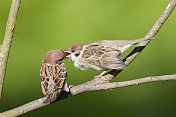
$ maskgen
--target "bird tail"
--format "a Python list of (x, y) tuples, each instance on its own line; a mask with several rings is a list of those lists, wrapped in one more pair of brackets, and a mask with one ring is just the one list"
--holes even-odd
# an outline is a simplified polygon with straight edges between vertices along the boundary
[(57, 92), (59, 91), (54, 91), (56, 92), (49, 93), (46, 97), (46, 99), (42, 102), (44, 103), (47, 104), (45, 103), (50, 103), (56, 101), (57, 98), (59, 93)]
[[(141, 38), (141, 39), (136, 39), (136, 40), (128, 40), (128, 41), (123, 41), (123, 40), (120, 40), (122, 44), (121, 46), (120, 45), (118, 49), (123, 53), (131, 47), (140, 42), (145, 41), (145, 40), (151, 40), (154, 39), (154, 37), (151, 38)], [(117, 44), (119, 40), (117, 40)], [(122, 46), (123, 45), (123, 46)]]
[(150, 40), (154, 39), (154, 37), (150, 37), (148, 38), (142, 38), (134, 40), (130, 40), (130, 42), (129, 40), (130, 44), (134, 45), (138, 43), (146, 40)]

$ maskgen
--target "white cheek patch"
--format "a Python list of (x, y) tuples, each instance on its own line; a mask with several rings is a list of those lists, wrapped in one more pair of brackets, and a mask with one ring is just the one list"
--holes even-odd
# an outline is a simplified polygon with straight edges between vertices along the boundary
[(75, 61), (79, 61), (79, 60), (83, 54), (84, 50), (85, 52), (86, 45), (84, 45), (82, 50), (79, 55), (80, 56), (75, 56), (75, 53), (71, 53), (71, 56), (70, 61), (75, 62)]
[(75, 56), (74, 53), (72, 54), (71, 55), (70, 61), (74, 62), (78, 60), (80, 57), (81, 56)]
[(86, 48), (86, 45), (84, 45), (83, 49), (81, 50), (83, 51), (81, 51), (79, 56), (75, 56), (74, 54), (76, 53), (72, 53), (71, 56), (71, 58), (70, 58), (72, 62), (73, 62), (75, 67), (78, 68), (82, 69), (80, 70), (84, 70), (88, 69), (85, 64), (85, 63), (82, 62), (82, 56)]

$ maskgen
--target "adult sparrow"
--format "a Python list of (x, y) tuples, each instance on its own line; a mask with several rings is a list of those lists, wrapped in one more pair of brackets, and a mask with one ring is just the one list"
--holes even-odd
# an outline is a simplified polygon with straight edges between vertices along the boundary
[(126, 66), (124, 62), (122, 61), (122, 57), (123, 53), (127, 50), (132, 46), (142, 41), (149, 40), (152, 38), (140, 38), (142, 39), (130, 40), (103, 40), (96, 42), (91, 43), (87, 45), (79, 44), (76, 43), (71, 45), (68, 50), (64, 51), (70, 53), (67, 57), (69, 60), (73, 62), (75, 67), (79, 68), (82, 70), (93, 69), (99, 71), (104, 71), (98, 76), (102, 76), (107, 70), (111, 70), (113, 69), (118, 70), (122, 70), (126, 68)]
[(41, 83), (41, 85), (43, 93), (46, 97), (46, 100), (45, 98), (44, 103), (50, 103), (55, 101), (60, 93), (64, 90), (67, 90), (67, 82), (66, 84), (67, 72), (66, 67), (62, 61), (65, 57), (66, 55), (64, 51), (60, 50), (52, 50), (48, 52), (47, 52), (43, 59), (40, 71)]

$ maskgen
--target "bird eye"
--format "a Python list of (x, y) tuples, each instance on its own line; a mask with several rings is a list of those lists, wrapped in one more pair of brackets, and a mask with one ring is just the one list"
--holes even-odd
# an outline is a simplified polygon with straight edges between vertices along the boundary
[(62, 64), (62, 61), (58, 61), (57, 64), (60, 65)]
[(76, 51), (74, 55), (77, 57), (80, 55), (80, 51)]
[(75, 55), (76, 57), (79, 56), (79, 53), (76, 53)]
[(76, 52), (74, 51), (76, 50), (71, 50), (72, 53)]

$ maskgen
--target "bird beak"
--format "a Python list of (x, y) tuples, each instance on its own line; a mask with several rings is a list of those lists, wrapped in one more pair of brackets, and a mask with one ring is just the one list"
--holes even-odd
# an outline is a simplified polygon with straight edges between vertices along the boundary
[(70, 56), (71, 52), (68, 50), (63, 51), (65, 52), (65, 56), (66, 58), (70, 58), (71, 54)]

